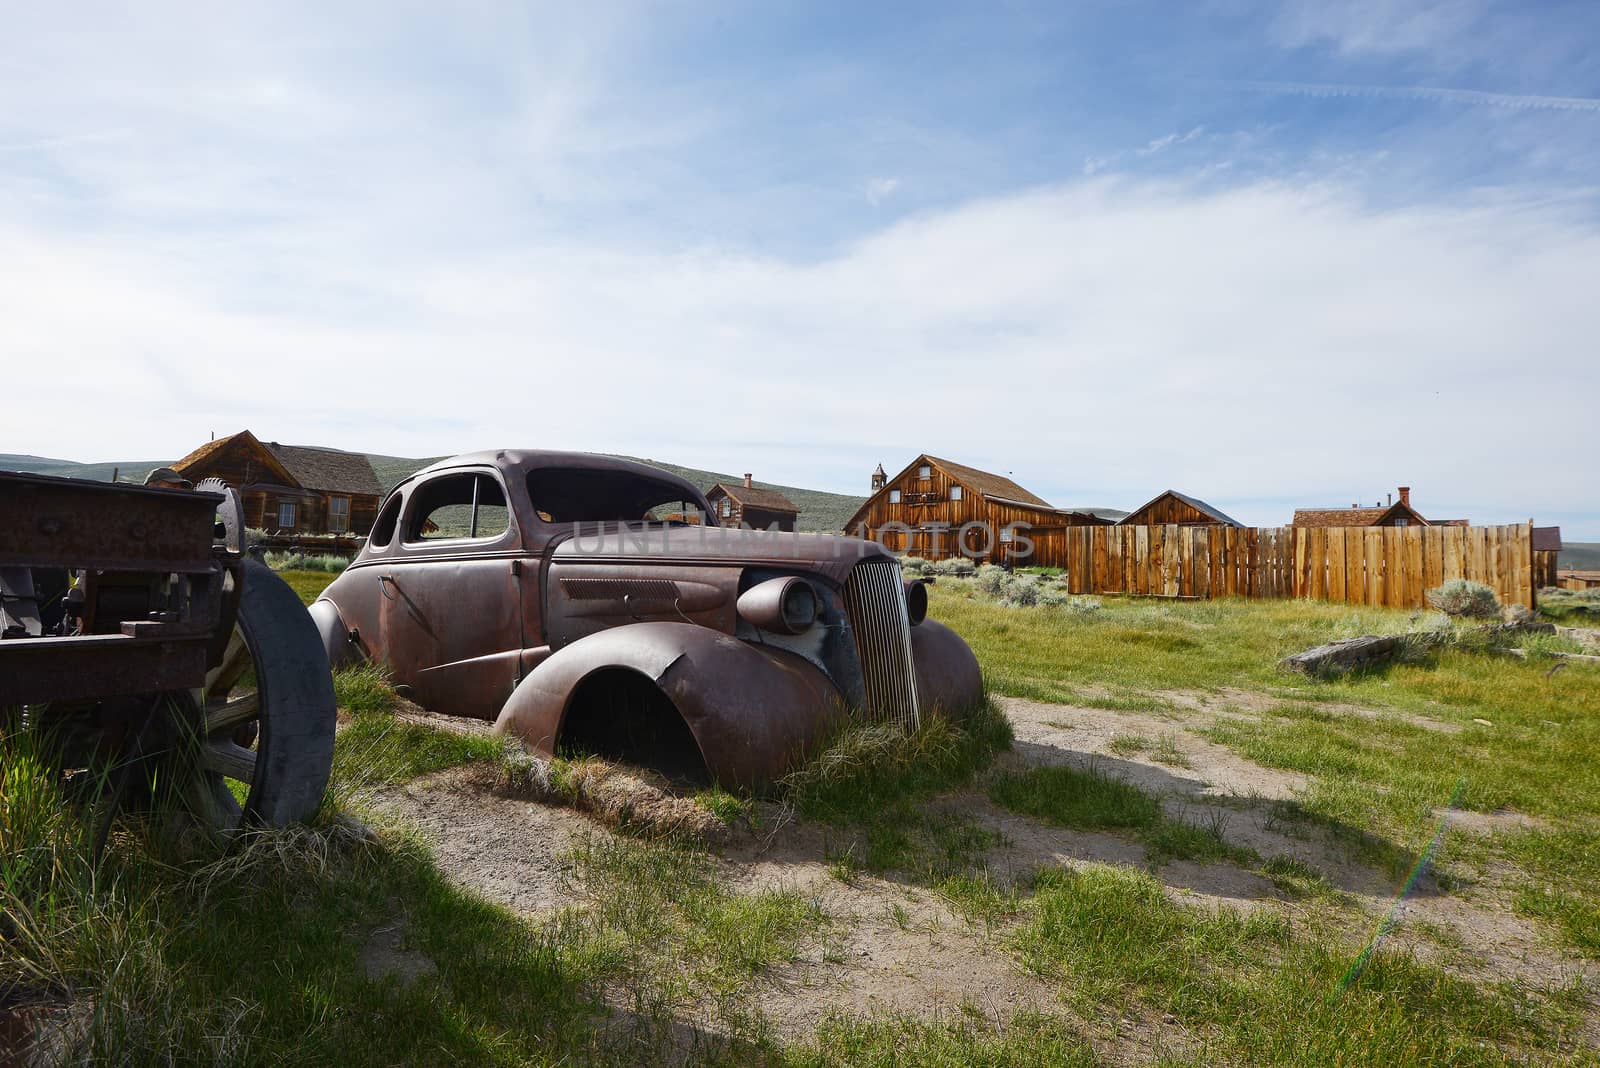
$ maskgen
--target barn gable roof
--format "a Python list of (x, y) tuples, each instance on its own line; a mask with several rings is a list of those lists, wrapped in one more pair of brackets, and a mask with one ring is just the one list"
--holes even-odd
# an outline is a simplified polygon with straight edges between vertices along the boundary
[(717, 482), (707, 493), (708, 499), (719, 492), (746, 507), (751, 507), (769, 511), (783, 512), (798, 515), (800, 509), (784, 495), (774, 490), (755, 487), (746, 487), (742, 484), (731, 485), (727, 483)]
[(844, 525), (845, 532), (855, 529), (875, 501), (886, 495), (919, 465), (926, 463), (939, 468), (965, 490), (972, 491), (987, 499), (1012, 506), (1036, 509), (1062, 515), (1076, 514), (1055, 507), (1009, 478), (924, 453), (919, 455), (862, 504)]
[(271, 442), (267, 446), (283, 465), (291, 471), (301, 486), (322, 492), (380, 497), (384, 492), (367, 457), (362, 454), (322, 447), (292, 446)]
[(188, 478), (192, 475), (205, 476), (205, 462), (216, 456), (232, 445), (237, 444), (256, 454), (264, 466), (279, 484), (292, 488), (304, 488), (281, 460), (247, 429), (234, 434), (208, 441), (171, 465), (174, 470)]
[(1007, 502), (1054, 510), (1048, 502), (1027, 490), (1010, 478), (926, 454), (922, 454), (892, 481), (897, 481), (920, 461), (925, 460), (943, 470), (961, 484), (977, 491), (984, 496), (991, 497)]
[(1169, 488), (1128, 513), (1128, 515), (1117, 521), (1118, 525), (1127, 525), (1134, 524), (1134, 517), (1153, 506), (1164, 498), (1171, 497), (1185, 504), (1212, 519), (1218, 524), (1241, 528), (1244, 524), (1204, 501)]

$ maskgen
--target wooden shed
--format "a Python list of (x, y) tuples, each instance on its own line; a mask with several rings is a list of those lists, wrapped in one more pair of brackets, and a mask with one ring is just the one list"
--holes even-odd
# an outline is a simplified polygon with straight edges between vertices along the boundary
[(1089, 513), (1059, 509), (1006, 477), (922, 453), (891, 479), (880, 466), (872, 475), (873, 494), (847, 522), (845, 532), (881, 542), (888, 549), (934, 560), (960, 554), (982, 561), (1007, 559), (1015, 530), (1049, 530), (1075, 526), (1110, 525), (1110, 521)]
[(241, 490), (247, 527), (288, 534), (352, 534), (363, 536), (369, 531), (384, 491), (366, 455), (325, 448), (263, 443), (247, 430), (206, 443), (171, 466), (192, 483), (213, 476)]
[(1133, 526), (1145, 526), (1175, 524), (1183, 526), (1226, 526), (1242, 528), (1243, 524), (1203, 501), (1199, 499), (1168, 489), (1118, 521), (1118, 525)]
[(774, 490), (753, 486), (752, 474), (746, 473), (742, 484), (731, 485), (719, 482), (706, 493), (707, 500), (723, 526), (743, 526), (760, 530), (795, 531), (799, 508), (783, 495)]
[(1561, 532), (1559, 526), (1536, 527), (1532, 527), (1532, 546), (1535, 589), (1556, 586), (1558, 579), (1558, 558), (1562, 548)]

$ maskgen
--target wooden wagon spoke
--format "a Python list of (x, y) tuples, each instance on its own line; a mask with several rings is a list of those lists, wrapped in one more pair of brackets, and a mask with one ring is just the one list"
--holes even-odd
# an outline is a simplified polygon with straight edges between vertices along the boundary
[(229, 640), (221, 660), (218, 665), (207, 672), (205, 689), (208, 695), (226, 696), (226, 692), (244, 673), (250, 666), (250, 657), (242, 632), (236, 628)]
[(259, 716), (260, 701), (259, 693), (254, 691), (229, 701), (213, 701), (206, 706), (204, 721), (204, 733), (208, 736), (226, 732)]
[(237, 822), (240, 814), (239, 806), (224, 784), (208, 775), (192, 775), (184, 791), (185, 799), (193, 815), (207, 827), (217, 830), (227, 829)]
[(256, 753), (240, 746), (230, 740), (214, 739), (206, 742), (200, 752), (200, 765), (207, 770), (248, 784), (253, 782), (257, 761)]

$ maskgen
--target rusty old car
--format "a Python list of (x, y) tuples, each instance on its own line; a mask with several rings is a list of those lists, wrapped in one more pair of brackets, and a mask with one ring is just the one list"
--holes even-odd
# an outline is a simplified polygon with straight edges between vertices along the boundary
[(365, 547), (311, 608), (333, 664), (367, 661), (386, 665), (399, 692), (432, 711), (491, 720), (539, 753), (588, 752), (657, 768), (667, 774), (759, 789), (801, 760), (840, 717), (851, 714), (910, 725), (935, 712), (959, 714), (983, 699), (977, 660), (961, 637), (927, 616), (926, 587), (903, 579), (897, 559), (880, 545), (860, 539), (722, 527), (694, 484), (648, 465), (590, 454), (501, 449), (461, 455), (404, 479), (385, 499)]

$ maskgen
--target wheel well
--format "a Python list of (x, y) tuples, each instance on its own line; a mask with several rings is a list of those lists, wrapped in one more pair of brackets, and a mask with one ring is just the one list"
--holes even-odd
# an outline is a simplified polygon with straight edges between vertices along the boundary
[(710, 778), (700, 746), (678, 709), (649, 677), (626, 668), (607, 668), (590, 674), (580, 682), (569, 699), (557, 737), (556, 752), (564, 756), (591, 755), (654, 769), (670, 778), (707, 783)]

